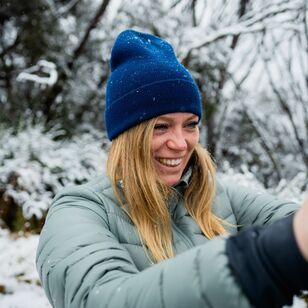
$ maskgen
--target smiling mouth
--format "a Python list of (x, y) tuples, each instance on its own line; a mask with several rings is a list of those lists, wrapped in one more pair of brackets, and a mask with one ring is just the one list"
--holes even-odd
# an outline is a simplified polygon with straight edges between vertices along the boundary
[(182, 163), (183, 159), (182, 158), (174, 159), (158, 158), (157, 157), (157, 161), (161, 163), (163, 165), (170, 167), (174, 167), (178, 166)]

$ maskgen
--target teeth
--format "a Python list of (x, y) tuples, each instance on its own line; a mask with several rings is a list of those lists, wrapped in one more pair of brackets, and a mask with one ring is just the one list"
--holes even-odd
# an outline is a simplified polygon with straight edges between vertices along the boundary
[(182, 160), (181, 158), (177, 159), (170, 159), (158, 158), (158, 161), (163, 164), (167, 166), (176, 166), (181, 165), (179, 164), (183, 161)]

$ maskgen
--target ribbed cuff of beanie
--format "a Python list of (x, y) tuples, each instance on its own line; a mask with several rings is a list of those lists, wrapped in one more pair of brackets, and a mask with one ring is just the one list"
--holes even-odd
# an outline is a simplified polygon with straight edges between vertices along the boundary
[(293, 214), (272, 224), (266, 227), (256, 226), (252, 226), (227, 240), (227, 254), (229, 258), (230, 266), (247, 296), (254, 307), (280, 307), (292, 304), (293, 296), (297, 294), (302, 290), (308, 290), (308, 264), (303, 257), (300, 252), (295, 239), (293, 229)]

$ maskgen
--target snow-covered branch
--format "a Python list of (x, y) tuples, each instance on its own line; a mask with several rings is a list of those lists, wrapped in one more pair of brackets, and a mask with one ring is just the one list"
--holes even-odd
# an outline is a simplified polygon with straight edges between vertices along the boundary
[(71, 1), (59, 9), (58, 13), (62, 15), (66, 14), (81, 0), (71, 0)]
[(57, 7), (53, 0), (46, 0), (46, 4), (50, 5), (49, 6), (50, 10), (54, 16), (58, 17), (58, 18), (64, 15), (66, 15), (77, 5), (80, 0), (72, 0), (69, 2), (63, 5), (62, 7), (58, 8)]
[(58, 78), (58, 74), (56, 69), (56, 65), (54, 63), (44, 60), (40, 60), (37, 64), (31, 67), (20, 73), (17, 77), (17, 81), (22, 82), (27, 81), (31, 81), (40, 85), (44, 85), (51, 86), (55, 84)]
[(285, 114), (287, 115), (294, 133), (294, 135), (298, 145), (298, 149), (299, 153), (302, 157), (302, 159), (308, 171), (308, 154), (306, 148), (306, 141), (304, 136), (301, 132), (301, 128), (300, 127), (302, 123), (298, 123), (298, 121), (294, 118), (296, 115), (289, 103), (289, 97), (283, 95), (289, 90), (283, 91), (276, 85), (271, 71), (269, 65), (269, 60), (268, 51), (265, 46), (262, 55), (265, 66), (266, 73), (269, 79), (269, 82), (274, 94), (275, 94), (280, 105)]
[(229, 36), (233, 36), (243, 34), (259, 32), (266, 30), (272, 29), (287, 23), (291, 24), (294, 23), (294, 16), (289, 16), (284, 19), (277, 22), (273, 22), (269, 23), (265, 22), (267, 19), (272, 17), (276, 15), (288, 12), (298, 12), (303, 5), (297, 1), (290, 3), (285, 3), (281, 6), (276, 5), (268, 7), (265, 11), (249, 16), (245, 18), (240, 22), (234, 25), (228, 26), (218, 30), (214, 33), (207, 36), (200, 42), (200, 41), (190, 46), (183, 58), (183, 63), (188, 58), (193, 50), (199, 49), (217, 41), (225, 38)]
[(242, 23), (247, 27), (251, 26), (259, 22), (261, 22), (276, 15), (281, 14), (288, 12), (294, 12), (296, 13), (303, 9), (303, 5), (302, 1), (296, 0), (292, 1), (289, 1), (279, 4), (270, 5), (265, 8), (262, 8), (259, 12), (251, 11), (247, 14), (245, 15), (243, 20)]

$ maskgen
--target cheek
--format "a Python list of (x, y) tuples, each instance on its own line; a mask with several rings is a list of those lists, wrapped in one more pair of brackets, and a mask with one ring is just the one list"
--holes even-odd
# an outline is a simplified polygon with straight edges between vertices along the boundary
[(164, 142), (163, 138), (162, 138), (158, 136), (152, 138), (151, 147), (151, 152), (154, 153), (160, 149), (164, 143)]
[(196, 134), (190, 137), (188, 140), (189, 147), (190, 149), (195, 147), (196, 143), (197, 145), (199, 141), (199, 132), (196, 132)]

